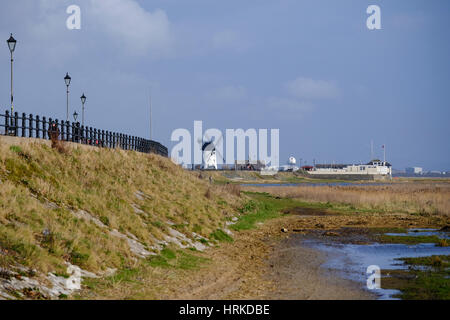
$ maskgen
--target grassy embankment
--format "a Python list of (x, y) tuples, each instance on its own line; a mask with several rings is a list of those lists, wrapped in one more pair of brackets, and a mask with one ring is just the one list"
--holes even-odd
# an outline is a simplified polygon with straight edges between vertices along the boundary
[[(86, 270), (99, 274), (110, 268), (118, 269), (113, 275), (97, 279), (84, 278), (83, 283), (86, 290), (74, 297), (123, 298), (159, 298), (169, 278), (186, 277), (194, 269), (198, 269), (208, 263), (208, 255), (192, 248), (182, 249), (170, 243), (159, 252), (153, 248), (160, 240), (164, 240), (169, 228), (177, 230), (192, 240), (196, 239), (204, 244), (218, 245), (222, 241), (234, 241), (223, 229), (233, 216), (241, 216), (236, 224), (228, 226), (235, 231), (250, 229), (267, 219), (279, 216), (281, 209), (295, 205), (297, 201), (256, 194), (241, 195), (237, 185), (210, 185), (207, 179), (199, 179), (198, 173), (188, 172), (173, 164), (170, 160), (154, 155), (147, 155), (128, 151), (101, 149), (78, 146), (62, 146), (54, 149), (45, 144), (24, 141), (13, 145), (0, 140), (0, 265), (3, 274), (9, 277), (8, 270), (17, 271), (23, 276), (45, 275), (49, 272), (66, 277), (67, 261)], [(143, 259), (132, 253), (126, 240), (110, 233), (114, 230), (137, 240), (147, 250), (155, 254)], [(25, 273), (15, 266), (21, 266), (30, 271)], [(15, 297), (21, 297), (17, 293), (11, 292)], [(85, 212), (81, 217), (77, 212)], [(97, 223), (86, 217), (92, 217)], [(194, 233), (205, 238), (200, 239)]]
[[(130, 268), (124, 269), (112, 276), (102, 279), (86, 279), (83, 284), (88, 288), (80, 295), (76, 294), (74, 298), (151, 299), (171, 298), (173, 293), (182, 288), (212, 263), (210, 252), (200, 252), (193, 249), (189, 250), (181, 250), (171, 247), (163, 250), (157, 255), (148, 258)], [(245, 201), (243, 206), (238, 209), (240, 215), (237, 221), (228, 227), (236, 234), (241, 231), (257, 228), (258, 224), (270, 219), (281, 217), (283, 209), (297, 206), (297, 200), (276, 198), (267, 194), (245, 193)], [(210, 234), (210, 239), (215, 240), (215, 246), (220, 247), (222, 242), (235, 242), (234, 238), (220, 229)]]
[[(125, 270), (136, 263), (136, 258), (132, 253), (126, 240), (111, 234), (112, 229), (136, 239), (149, 251), (155, 251), (153, 247), (159, 240), (164, 240), (169, 228), (182, 232), (190, 239), (194, 239), (194, 232), (212, 241), (218, 230), (224, 227), (226, 218), (236, 215), (245, 200), (237, 195), (236, 191), (226, 186), (214, 186), (177, 166), (167, 159), (154, 155), (146, 155), (129, 151), (76, 147), (62, 147), (59, 151), (44, 144), (24, 142), (17, 145), (11, 145), (0, 140), (0, 267), (7, 269), (18, 264), (45, 274), (49, 272), (64, 275), (66, 268), (66, 261), (93, 272), (101, 272), (108, 268)], [(100, 221), (99, 225), (75, 214), (81, 211)]]

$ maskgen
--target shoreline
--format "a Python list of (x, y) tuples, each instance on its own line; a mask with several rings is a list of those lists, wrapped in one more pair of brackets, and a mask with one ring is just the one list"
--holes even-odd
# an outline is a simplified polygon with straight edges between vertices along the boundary
[[(340, 254), (335, 252), (327, 252), (302, 244), (303, 240), (320, 238), (324, 243), (341, 240), (345, 243), (365, 244), (373, 229), (420, 228), (435, 228), (443, 224), (446, 219), (437, 221), (431, 217), (413, 216), (406, 213), (381, 213), (341, 214), (303, 208), (295, 208), (280, 217), (257, 224), (257, 229), (237, 232), (233, 243), (223, 244), (207, 253), (214, 262), (192, 281), (182, 294), (177, 294), (165, 297), (169, 299), (196, 299), (205, 300), (212, 299), (299, 300), (369, 300), (382, 298), (377, 292), (370, 292), (362, 283), (346, 278), (336, 270), (332, 270), (322, 266), (331, 256)], [(281, 232), (283, 228), (288, 229), (286, 233)]]
[(326, 268), (322, 266), (329, 258), (330, 254), (314, 248), (306, 247), (299, 239), (289, 238), (280, 242), (278, 251), (274, 253), (269, 262), (274, 266), (273, 271), (269, 276), (279, 284), (277, 290), (267, 299), (292, 300), (369, 300), (376, 299), (377, 296), (363, 289), (359, 283), (343, 278), (338, 272)]
[[(248, 230), (236, 229), (231, 236), (233, 240), (219, 242), (203, 252), (196, 251), (190, 252), (203, 262), (192, 269), (174, 268), (163, 266), (152, 266), (144, 263), (142, 268), (136, 268), (136, 274), (125, 278), (125, 282), (109, 280), (109, 285), (94, 293), (85, 291), (84, 297), (90, 299), (112, 299), (193, 300), (338, 300), (380, 299), (378, 293), (369, 291), (361, 281), (349, 279), (336, 270), (331, 270), (321, 266), (339, 253), (309, 246), (308, 240), (314, 239), (324, 243), (336, 242), (345, 244), (365, 244), (380, 240), (378, 234), (413, 228), (438, 228), (449, 224), (446, 216), (433, 216), (412, 215), (407, 213), (383, 212), (334, 211), (313, 205), (306, 207), (284, 202), (286, 208), (280, 210), (276, 217), (260, 216), (259, 220), (249, 212), (250, 220), (244, 221), (241, 226), (252, 227)], [(279, 197), (272, 197), (271, 202), (284, 201)], [(174, 254), (172, 261), (178, 261)]]
[(286, 226), (293, 226), (299, 218), (294, 216), (286, 216), (261, 223), (256, 230), (245, 231), (237, 235), (234, 243), (222, 245), (209, 253), (213, 262), (210, 266), (198, 273), (180, 292), (162, 298), (180, 300), (186, 299), (205, 300), (228, 299), (245, 300), (249, 299), (262, 300), (345, 300), (376, 299), (375, 295), (361, 288), (359, 284), (353, 281), (344, 279), (334, 272), (327, 274), (328, 270), (320, 266), (327, 260), (327, 254), (317, 249), (309, 248), (300, 244), (288, 234), (281, 233), (281, 228)]

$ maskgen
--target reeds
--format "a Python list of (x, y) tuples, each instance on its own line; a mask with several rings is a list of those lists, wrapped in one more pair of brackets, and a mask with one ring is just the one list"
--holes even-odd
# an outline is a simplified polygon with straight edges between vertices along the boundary
[(426, 215), (438, 214), (448, 216), (450, 215), (450, 183), (403, 183), (380, 186), (311, 186), (289, 187), (267, 187), (263, 188), (255, 187), (249, 187), (245, 190), (260, 192), (264, 191), (273, 194), (284, 197), (300, 199), (306, 201), (328, 203), (336, 203), (350, 205), (356, 208), (379, 210), (385, 212), (403, 212)]

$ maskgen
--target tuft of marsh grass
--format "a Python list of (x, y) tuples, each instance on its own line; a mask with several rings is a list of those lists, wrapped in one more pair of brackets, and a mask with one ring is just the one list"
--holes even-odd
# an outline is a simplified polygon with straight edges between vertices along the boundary
[(385, 243), (392, 243), (411, 244), (430, 243), (439, 244), (441, 240), (439, 237), (435, 236), (400, 236), (384, 235), (380, 235), (380, 240)]
[(165, 248), (161, 251), (159, 255), (150, 257), (147, 259), (148, 263), (151, 267), (158, 268), (167, 268), (184, 269), (189, 270), (198, 268), (209, 260), (206, 258), (181, 250), (176, 251)]
[(234, 239), (222, 230), (220, 229), (218, 229), (216, 230), (210, 234), (210, 239), (220, 241), (228, 242), (232, 242), (233, 240)]
[(402, 291), (393, 297), (409, 300), (450, 300), (450, 279), (449, 260), (450, 256), (446, 255), (424, 257), (402, 258), (396, 259), (402, 261), (408, 266), (408, 270), (387, 270), (382, 274), (390, 274), (382, 278), (381, 284), (384, 289), (396, 289)]
[(281, 210), (300, 206), (302, 204), (295, 200), (277, 197), (275, 197), (267, 193), (245, 193), (253, 199), (247, 202), (240, 210), (243, 214), (239, 218), (236, 224), (232, 225), (231, 228), (235, 231), (252, 229), (256, 227), (256, 223), (263, 222), (266, 220), (278, 217), (281, 215)]
[(414, 266), (415, 265), (429, 266), (433, 267), (442, 268), (446, 268), (450, 267), (450, 255), (435, 255), (431, 256), (423, 257), (401, 258), (397, 259), (403, 261), (405, 264)]

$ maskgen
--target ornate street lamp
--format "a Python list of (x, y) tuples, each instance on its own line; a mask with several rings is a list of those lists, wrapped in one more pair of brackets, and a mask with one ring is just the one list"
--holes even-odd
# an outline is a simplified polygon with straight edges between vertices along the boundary
[(11, 54), (11, 117), (13, 114), (13, 109), (14, 111), (13, 102), (13, 60), (13, 53), (15, 50), (16, 44), (17, 42), (13, 37), (11, 32), (10, 38), (7, 41), (8, 46)]
[(69, 121), (69, 88), (71, 81), (71, 77), (70, 77), (67, 72), (66, 75), (64, 79), (67, 87), (67, 104), (66, 117), (66, 121)]
[(74, 121), (76, 122), (78, 117), (78, 113), (75, 111), (73, 114)]
[(80, 98), (82, 103), (82, 126), (84, 126), (84, 118), (85, 120), (84, 113), (84, 108), (86, 100), (86, 96), (84, 94), (83, 92), (83, 94)]

